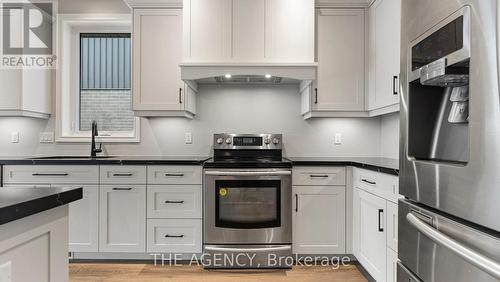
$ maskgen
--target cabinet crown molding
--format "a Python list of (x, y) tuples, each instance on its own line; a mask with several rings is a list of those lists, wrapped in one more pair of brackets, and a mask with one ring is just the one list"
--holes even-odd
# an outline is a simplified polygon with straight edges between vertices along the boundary
[(316, 0), (314, 5), (318, 8), (329, 7), (338, 7), (355, 8), (362, 7), (360, 8), (365, 8), (370, 6), (373, 1), (374, 0)]
[(131, 8), (182, 8), (183, 5), (182, 0), (124, 0), (125, 3)]

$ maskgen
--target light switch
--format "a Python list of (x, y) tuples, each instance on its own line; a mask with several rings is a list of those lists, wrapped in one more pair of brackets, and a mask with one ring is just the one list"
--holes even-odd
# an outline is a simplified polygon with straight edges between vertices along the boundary
[(19, 143), (19, 132), (12, 132), (11, 135), (11, 143)]
[(190, 132), (186, 132), (185, 135), (185, 144), (192, 144), (192, 133)]
[(340, 133), (335, 133), (334, 141), (335, 145), (339, 145), (342, 144), (342, 134)]

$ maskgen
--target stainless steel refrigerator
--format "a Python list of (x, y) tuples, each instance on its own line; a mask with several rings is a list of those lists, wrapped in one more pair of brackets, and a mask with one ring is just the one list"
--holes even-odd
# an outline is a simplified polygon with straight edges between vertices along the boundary
[(400, 192), (406, 199), (399, 201), (399, 246), (398, 281), (453, 282), (473, 282), (500, 281), (500, 111), (498, 43), (499, 39), (499, 9), (497, 0), (402, 0), (401, 105)]

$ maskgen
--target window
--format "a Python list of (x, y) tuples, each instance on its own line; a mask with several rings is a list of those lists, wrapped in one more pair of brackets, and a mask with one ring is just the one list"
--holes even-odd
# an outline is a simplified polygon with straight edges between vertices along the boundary
[(131, 73), (131, 19), (130, 15), (67, 14), (58, 17), (58, 25), (59, 33), (57, 38), (58, 44), (58, 68), (56, 72), (56, 142), (89, 142), (91, 134), (90, 130), (92, 121), (97, 121), (99, 131), (98, 142), (140, 142), (140, 119), (134, 116), (132, 108)]
[(108, 132), (113, 131), (123, 132), (124, 131), (133, 131), (135, 118), (131, 107), (132, 99), (130, 86), (131, 74), (131, 45), (129, 33), (80, 33), (80, 81), (79, 104), (79, 116), (78, 123), (80, 131), (89, 131), (93, 120), (97, 121), (99, 130)]

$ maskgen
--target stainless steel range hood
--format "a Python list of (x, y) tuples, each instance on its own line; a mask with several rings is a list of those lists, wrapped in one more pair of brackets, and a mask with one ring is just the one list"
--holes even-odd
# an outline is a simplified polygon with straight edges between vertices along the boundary
[(181, 78), (186, 82), (192, 84), (215, 84), (236, 85), (240, 84), (249, 85), (269, 85), (309, 83), (316, 78), (317, 63), (305, 64), (236, 64), (226, 63), (222, 64), (194, 63), (184, 63), (180, 64), (181, 70)]

